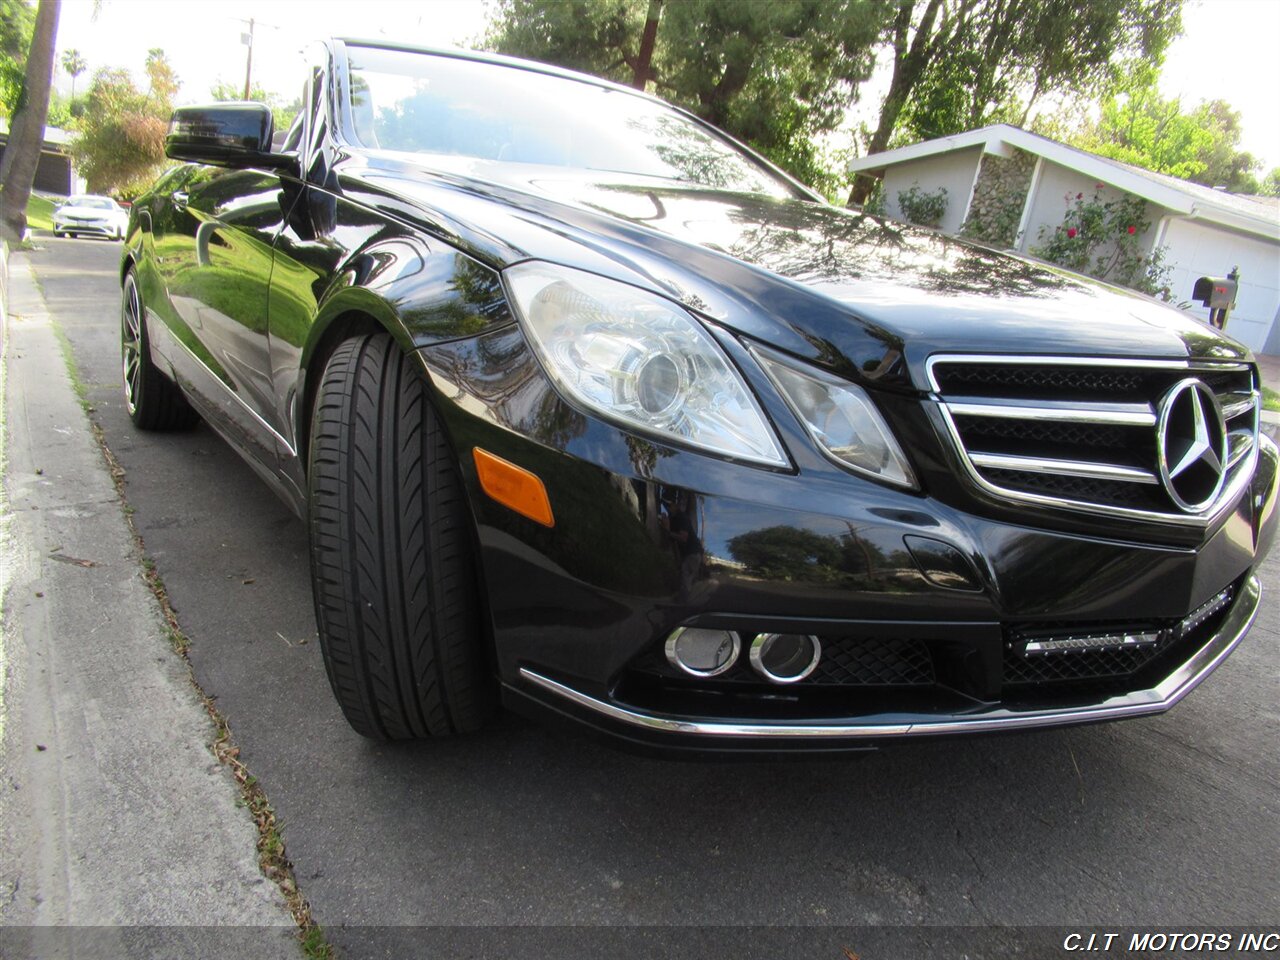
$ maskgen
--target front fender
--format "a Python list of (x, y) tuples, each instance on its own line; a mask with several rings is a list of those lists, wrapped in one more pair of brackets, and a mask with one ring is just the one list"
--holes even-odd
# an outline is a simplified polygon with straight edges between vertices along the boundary
[[(367, 237), (324, 274), (301, 261), (278, 256), (272, 280), (271, 326), (273, 339), (290, 332), (277, 330), (290, 314), (310, 301), (305, 337), (301, 338), (296, 382), (287, 390), (290, 419), (304, 457), (314, 388), (330, 354), (343, 339), (380, 330), (388, 332), (409, 356), (417, 356), (418, 349), (454, 339), (468, 338), (513, 321), (498, 272), (437, 239), (426, 237), (413, 229), (384, 222), (364, 230)], [(353, 203), (338, 204), (340, 228), (344, 216), (365, 211)], [(317, 297), (315, 291), (322, 277), (327, 281)]]

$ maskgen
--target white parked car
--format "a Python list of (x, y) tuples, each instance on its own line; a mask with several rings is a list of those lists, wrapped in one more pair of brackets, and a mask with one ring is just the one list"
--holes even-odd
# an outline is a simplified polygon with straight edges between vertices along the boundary
[(101, 236), (118, 240), (123, 239), (127, 231), (129, 213), (110, 197), (95, 195), (79, 195), (70, 197), (53, 212), (54, 236), (73, 236), (88, 235)]

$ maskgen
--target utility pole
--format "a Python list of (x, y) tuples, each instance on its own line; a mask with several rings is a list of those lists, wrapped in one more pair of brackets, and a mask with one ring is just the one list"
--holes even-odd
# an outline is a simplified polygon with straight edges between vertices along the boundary
[(244, 91), (242, 99), (246, 101), (250, 100), (252, 63), (253, 51), (254, 28), (255, 22), (253, 18), (248, 19), (248, 33), (242, 33), (242, 42), (247, 46), (247, 53)]

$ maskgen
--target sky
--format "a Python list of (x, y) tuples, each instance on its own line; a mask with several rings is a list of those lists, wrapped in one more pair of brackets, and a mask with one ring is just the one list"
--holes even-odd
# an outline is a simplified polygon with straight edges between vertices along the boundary
[[(179, 103), (207, 100), (210, 88), (220, 80), (244, 84), (246, 48), (240, 38), (254, 18), (254, 82), (290, 101), (300, 93), (303, 75), (298, 54), (308, 42), (330, 36), (382, 37), (434, 46), (471, 46), (483, 35), (491, 3), (480, 0), (146, 0), (102, 0), (95, 20), (92, 0), (64, 0), (57, 50), (78, 49), (91, 66), (77, 81), (81, 91), (95, 69), (104, 66), (126, 66), (139, 76), (149, 48), (163, 47), (182, 82)], [(1160, 85), (1165, 96), (1180, 96), (1188, 109), (1203, 100), (1224, 99), (1243, 114), (1243, 148), (1264, 161), (1264, 171), (1280, 165), (1280, 0), (1190, 0), (1184, 11), (1185, 34), (1169, 50)], [(58, 69), (57, 85), (65, 94), (70, 89), (70, 76)], [(875, 99), (874, 80), (863, 96)]]

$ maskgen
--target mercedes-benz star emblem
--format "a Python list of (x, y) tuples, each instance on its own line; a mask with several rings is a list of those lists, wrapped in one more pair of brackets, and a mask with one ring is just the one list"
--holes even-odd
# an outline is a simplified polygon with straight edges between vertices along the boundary
[(1199, 512), (1212, 504), (1220, 494), (1225, 481), (1227, 457), (1227, 433), (1221, 408), (1214, 393), (1200, 380), (1188, 377), (1173, 386), (1160, 403), (1157, 430), (1157, 458), (1162, 483), (1176, 505), (1188, 513)]

